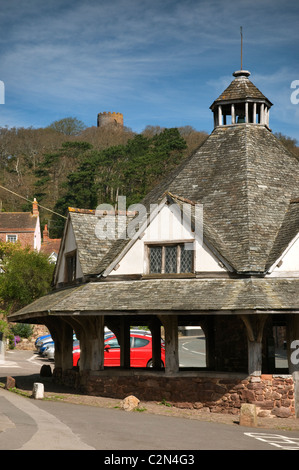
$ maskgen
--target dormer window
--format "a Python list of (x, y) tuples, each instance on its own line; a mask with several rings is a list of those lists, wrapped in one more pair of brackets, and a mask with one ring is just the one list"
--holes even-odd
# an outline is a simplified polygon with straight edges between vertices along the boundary
[(147, 245), (148, 253), (148, 274), (167, 274), (188, 273), (192, 273), (194, 270), (194, 252), (193, 243), (178, 243), (156, 244)]

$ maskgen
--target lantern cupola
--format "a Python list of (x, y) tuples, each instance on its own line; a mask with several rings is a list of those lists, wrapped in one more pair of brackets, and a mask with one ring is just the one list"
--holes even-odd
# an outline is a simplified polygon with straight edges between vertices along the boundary
[(248, 124), (256, 124), (265, 126), (269, 128), (269, 111), (272, 104), (249, 79), (250, 72), (245, 70), (240, 70), (233, 73), (234, 79), (224, 91), (213, 103), (210, 107), (214, 116), (214, 127), (229, 125)]

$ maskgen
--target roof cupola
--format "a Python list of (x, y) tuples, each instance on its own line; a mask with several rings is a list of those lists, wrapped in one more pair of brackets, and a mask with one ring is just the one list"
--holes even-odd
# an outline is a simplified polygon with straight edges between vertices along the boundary
[(269, 111), (272, 104), (249, 79), (250, 72), (246, 70), (240, 70), (233, 73), (234, 79), (224, 91), (213, 103), (210, 108), (214, 115), (214, 127), (226, 125), (251, 124), (256, 124), (265, 126), (269, 128)]

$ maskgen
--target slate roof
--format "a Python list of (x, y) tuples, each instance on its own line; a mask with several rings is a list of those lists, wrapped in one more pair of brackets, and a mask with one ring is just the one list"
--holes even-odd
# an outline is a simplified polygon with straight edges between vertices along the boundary
[(117, 315), (121, 313), (150, 314), (154, 312), (201, 313), (230, 313), (234, 310), (248, 310), (299, 311), (298, 301), (299, 279), (266, 278), (268, 279), (249, 278), (243, 279), (155, 279), (136, 281), (89, 282), (76, 287), (57, 291), (39, 299), (10, 316), (10, 321), (17, 321), (51, 315), (70, 315), (77, 311), (83, 314), (94, 314)]
[(249, 100), (260, 101), (265, 102), (266, 100), (271, 107), (272, 104), (256, 86), (249, 80), (247, 75), (250, 72), (245, 72), (242, 76), (242, 71), (239, 72), (235, 72), (239, 74), (221, 94), (214, 102), (211, 107), (212, 109), (215, 102), (216, 103), (223, 101), (236, 102), (240, 100)]
[[(203, 204), (204, 241), (237, 273), (265, 273), (279, 257), (299, 231), (299, 204), (295, 202), (299, 195), (299, 162), (266, 127), (252, 124), (240, 124), (233, 126), (218, 126), (199, 149), (195, 152), (149, 193), (141, 203), (148, 207), (159, 202), (168, 194), (178, 202), (178, 198), (184, 198), (194, 204), (198, 203)], [(70, 216), (77, 242), (80, 262), (85, 275), (100, 275), (120, 255), (130, 241), (126, 239), (108, 240), (99, 240), (95, 235), (95, 229), (98, 219), (93, 211), (71, 209)]]
[[(218, 312), (222, 313), (242, 310), (299, 311), (299, 278), (276, 278), (262, 277), (279, 258), (299, 232), (299, 162), (265, 126), (257, 124), (237, 124), (226, 126), (218, 126), (198, 149), (149, 193), (141, 202), (150, 210), (150, 205), (159, 203), (166, 197), (178, 201), (188, 200), (193, 205), (198, 203), (203, 205), (203, 234), (205, 242), (221, 257), (238, 278), (204, 279), (151, 279), (116, 281), (110, 278), (109, 282), (90, 282), (71, 288), (49, 294), (11, 316), (10, 321), (20, 321), (49, 314), (65, 315), (80, 312), (87, 314), (155, 313), (159, 311), (194, 312)], [(132, 240), (99, 240), (95, 234), (98, 218), (94, 211), (70, 209), (69, 220), (73, 227), (81, 266), (85, 276), (102, 274), (120, 255)], [(247, 99), (266, 99), (246, 77), (238, 76), (218, 99), (224, 100)]]
[[(124, 242), (122, 238), (118, 239), (109, 238), (101, 239), (97, 236), (97, 226), (101, 219), (99, 211), (93, 210), (74, 208), (70, 207), (68, 216), (69, 218), (69, 222), (72, 226), (77, 246), (78, 255), (82, 271), (84, 276), (88, 277), (99, 273), (99, 267), (103, 259), (108, 258), (108, 265), (114, 258), (118, 251), (118, 245)], [(135, 213), (127, 212), (127, 218), (116, 217), (116, 221), (124, 225), (119, 227), (120, 233), (125, 229), (126, 225), (135, 215)], [(116, 222), (115, 230), (118, 234), (118, 226)], [(60, 250), (59, 257), (63, 255), (63, 250)], [(56, 271), (59, 267), (59, 258), (56, 267)], [(106, 213), (101, 214), (107, 217)], [(127, 244), (127, 240), (125, 240), (125, 244)], [(117, 216), (117, 211), (115, 213)]]
[[(238, 124), (236, 125), (216, 127), (203, 145), (170, 176), (148, 194), (144, 201), (147, 206), (159, 200), (166, 191), (202, 204), (204, 213), (204, 231), (210, 242), (234, 269), (237, 273), (265, 273), (273, 261), (274, 245), (276, 257), (280, 254), (299, 228), (297, 222), (297, 209), (290, 210), (290, 203), (299, 196), (299, 162), (266, 127), (252, 124)], [(288, 225), (292, 225), (292, 231), (283, 230)]]
[(4, 233), (12, 231), (16, 233), (25, 232), (34, 232), (36, 225), (37, 221), (37, 217), (33, 215), (29, 212), (0, 212), (0, 232)]

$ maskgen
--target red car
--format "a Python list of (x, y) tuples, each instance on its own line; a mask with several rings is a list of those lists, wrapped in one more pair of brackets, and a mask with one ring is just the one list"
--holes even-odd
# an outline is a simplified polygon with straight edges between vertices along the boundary
[[(131, 345), (130, 354), (131, 367), (152, 367), (152, 337), (150, 334), (138, 333), (131, 333), (130, 338)], [(116, 337), (114, 334), (109, 336), (105, 339), (104, 356), (104, 366), (120, 366), (120, 347)], [(73, 366), (78, 366), (80, 359), (80, 346), (78, 342), (73, 348)], [(165, 365), (165, 348), (164, 341), (161, 339), (161, 361), (163, 368)]]

